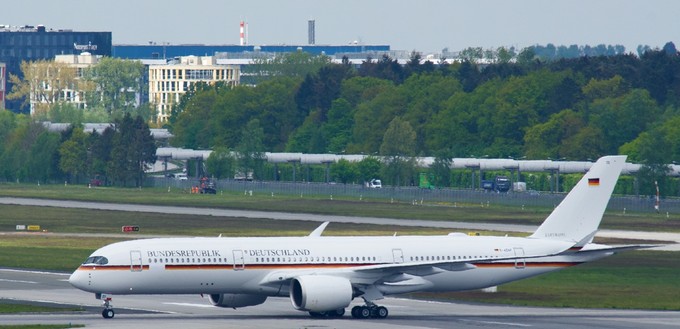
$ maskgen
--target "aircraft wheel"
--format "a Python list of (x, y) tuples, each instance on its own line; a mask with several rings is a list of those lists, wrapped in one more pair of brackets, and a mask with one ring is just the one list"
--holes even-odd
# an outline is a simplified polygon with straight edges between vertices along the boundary
[(351, 314), (353, 318), (359, 318), (360, 316), (360, 312), (361, 306), (354, 306), (351, 310)]
[(388, 312), (389, 313), (387, 308), (383, 306), (381, 306), (377, 308), (376, 313), (376, 317), (379, 318), (385, 318), (388, 316)]
[(309, 312), (310, 316), (314, 318), (320, 318), (325, 316), (325, 313), (317, 312)]
[(363, 318), (365, 319), (371, 317), (371, 311), (369, 307), (363, 306), (362, 306), (358, 312), (359, 318)]
[(334, 318), (338, 318), (342, 317), (345, 313), (345, 309), (343, 308), (341, 308), (336, 310), (327, 312), (329, 316), (330, 317)]
[(104, 309), (102, 312), (102, 314), (103, 318), (108, 319), (113, 318), (115, 315), (115, 313), (113, 309)]

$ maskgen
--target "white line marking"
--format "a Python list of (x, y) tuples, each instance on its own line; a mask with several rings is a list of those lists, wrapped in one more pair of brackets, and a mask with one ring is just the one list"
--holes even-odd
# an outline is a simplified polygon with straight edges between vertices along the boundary
[(461, 321), (472, 322), (485, 324), (500, 325), (505, 326), (524, 327), (532, 327), (532, 325), (517, 323), (500, 322), (492, 321), (483, 321), (475, 320), (461, 319)]
[(188, 306), (194, 307), (205, 308), (214, 308), (214, 306), (213, 305), (205, 304), (184, 303), (165, 302), (165, 303), (162, 304), (169, 305)]
[(16, 280), (4, 279), (0, 279), (0, 282), (5, 282), (20, 283), (37, 284), (38, 284), (38, 282), (30, 281)]
[(0, 272), (14, 272), (21, 273), (40, 274), (58, 275), (61, 276), (69, 276), (72, 274), (65, 273), (61, 273), (42, 271), (30, 271), (26, 270), (8, 269), (0, 269)]

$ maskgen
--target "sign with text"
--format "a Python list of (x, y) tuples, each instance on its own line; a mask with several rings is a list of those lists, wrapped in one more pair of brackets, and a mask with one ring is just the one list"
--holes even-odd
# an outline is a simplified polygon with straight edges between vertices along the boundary
[(122, 226), (122, 232), (126, 233), (135, 232), (139, 232), (140, 228), (139, 226)]

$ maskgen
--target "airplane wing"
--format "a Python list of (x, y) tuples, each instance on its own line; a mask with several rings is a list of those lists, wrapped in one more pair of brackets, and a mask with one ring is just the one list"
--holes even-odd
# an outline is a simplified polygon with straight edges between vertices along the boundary
[(323, 268), (300, 270), (285, 270), (272, 272), (259, 283), (265, 285), (279, 285), (296, 277), (302, 275), (328, 275), (342, 277), (349, 279), (353, 285), (371, 285), (379, 282), (390, 281), (411, 280), (415, 277), (424, 277), (448, 271), (465, 271), (477, 268), (473, 263), (481, 263), (503, 261), (512, 261), (520, 259), (530, 259), (551, 256), (555, 255), (545, 255), (497, 258), (484, 258), (457, 260), (427, 261), (403, 263), (394, 263), (360, 266), (352, 266), (344, 268)]

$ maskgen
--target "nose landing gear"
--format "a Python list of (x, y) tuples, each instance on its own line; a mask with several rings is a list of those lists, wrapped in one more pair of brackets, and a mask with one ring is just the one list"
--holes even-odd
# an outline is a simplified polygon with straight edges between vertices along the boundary
[(115, 316), (115, 312), (112, 307), (111, 302), (112, 298), (107, 295), (103, 294), (102, 293), (99, 297), (102, 301), (102, 302), (104, 309), (102, 313), (103, 318), (107, 319), (111, 319)]

